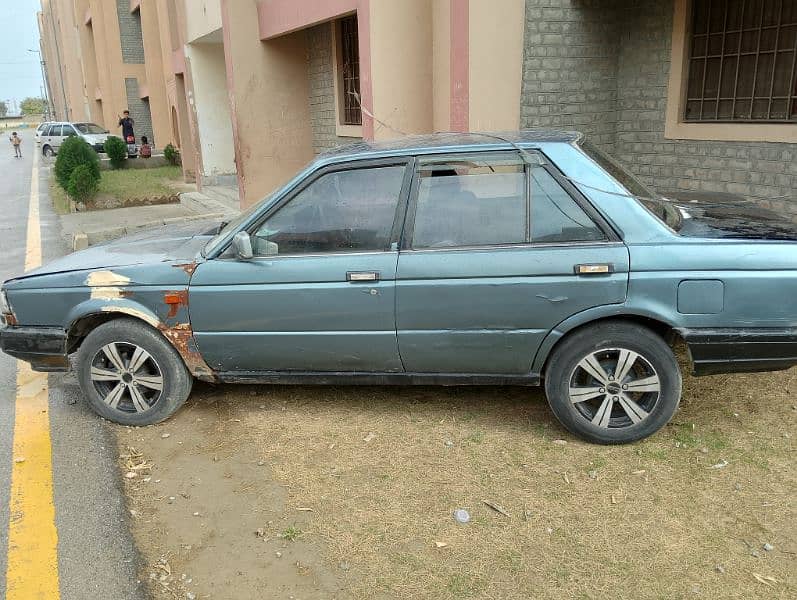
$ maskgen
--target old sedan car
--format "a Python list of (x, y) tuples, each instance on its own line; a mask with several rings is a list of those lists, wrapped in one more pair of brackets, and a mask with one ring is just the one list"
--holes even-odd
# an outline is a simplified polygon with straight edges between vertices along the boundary
[(167, 227), (78, 252), (4, 283), (2, 350), (44, 371), (67, 370), (73, 353), (85, 398), (100, 415), (118, 423), (144, 426), (173, 415), (190, 394), (193, 378), (216, 382), (357, 384), (543, 384), (553, 412), (568, 430), (595, 443), (624, 443), (648, 436), (666, 424), (678, 407), (682, 378), (671, 344), (685, 340), (695, 374), (785, 369), (797, 362), (797, 226), (746, 204), (730, 209), (698, 202), (677, 203), (658, 198), (576, 132), (529, 131), (511, 134), (446, 134), (351, 146), (323, 155), (281, 189), (227, 224)]

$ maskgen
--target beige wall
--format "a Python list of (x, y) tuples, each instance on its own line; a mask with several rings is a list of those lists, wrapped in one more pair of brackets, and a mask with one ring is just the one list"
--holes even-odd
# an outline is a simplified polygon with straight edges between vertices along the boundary
[(140, 13), (145, 56), (145, 81), (139, 81), (140, 88), (145, 86), (148, 93), (154, 139), (158, 148), (163, 148), (166, 144), (174, 141), (171, 128), (171, 118), (166, 93), (166, 74), (170, 64), (164, 64), (161, 43), (157, 0), (140, 0)]
[(248, 207), (288, 180), (314, 157), (308, 98), (306, 35), (300, 32), (264, 42), (260, 42), (257, 9), (255, 0), (223, 0), (224, 42), (227, 65), (231, 112), (236, 146), (236, 161), (242, 205)]
[(525, 0), (500, 0), (500, 11), (496, 7), (496, 2), (492, 0), (469, 0), (469, 87), (470, 91), (469, 124), (471, 131), (489, 131), (514, 130), (519, 129), (525, 10)]
[(370, 36), (373, 107), (367, 107), (379, 121), (374, 122), (374, 139), (389, 139), (399, 137), (403, 134), (426, 133), (433, 129), (433, 84), (432, 36), (433, 16), (432, 3), (428, 0), (404, 0), (400, 2), (372, 0), (370, 4)]
[[(221, 0), (184, 0), (185, 4), (185, 43), (190, 43), (220, 30), (222, 26), (221, 13)], [(220, 37), (212, 41), (221, 42)]]
[(230, 113), (224, 50), (223, 43), (191, 43), (186, 48), (186, 57), (189, 62), (193, 81), (193, 90), (189, 95), (192, 108), (196, 116), (202, 162), (201, 173), (205, 181), (212, 183), (214, 178), (220, 175), (232, 174), (236, 173), (235, 160), (235, 153)]
[(433, 36), (432, 43), (433, 83), (433, 131), (448, 131), (450, 127), (450, 104), (451, 100), (450, 85), (450, 49), (451, 39), (450, 22), (451, 0), (433, 0), (432, 15)]

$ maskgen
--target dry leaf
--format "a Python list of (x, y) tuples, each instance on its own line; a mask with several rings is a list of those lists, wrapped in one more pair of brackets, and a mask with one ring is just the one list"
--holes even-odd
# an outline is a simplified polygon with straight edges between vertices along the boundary
[(363, 438), (366, 443), (367, 443), (373, 440), (376, 436), (376, 434), (372, 432), (369, 432), (367, 436), (364, 438)]
[(633, 475), (642, 475), (646, 473), (646, 470), (642, 469), (643, 470), (637, 470), (632, 472)]
[(776, 579), (770, 576), (763, 576), (757, 573), (753, 572), (752, 574), (755, 579), (759, 582), (765, 585), (770, 586), (774, 583), (779, 583)]
[(617, 504), (617, 502), (616, 498), (614, 494), (612, 494), (611, 497), (611, 504)]
[(487, 500), (481, 501), (490, 508), (508, 518), (511, 518), (511, 515), (507, 511), (497, 504)]
[(446, 542), (436, 541), (435, 544), (436, 548), (444, 548), (448, 546), (448, 543)]
[(306, 507), (299, 507), (295, 509), (298, 511), (307, 512), (314, 512), (312, 508)]

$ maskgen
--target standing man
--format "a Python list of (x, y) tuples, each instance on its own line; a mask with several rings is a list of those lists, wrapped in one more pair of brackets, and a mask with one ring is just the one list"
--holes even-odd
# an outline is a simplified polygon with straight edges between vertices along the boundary
[(134, 143), (135, 139), (133, 125), (134, 125), (134, 121), (130, 116), (129, 110), (125, 110), (123, 113), (123, 117), (120, 117), (118, 125), (122, 128), (123, 139), (127, 142), (131, 144), (131, 140), (128, 138), (133, 138), (132, 142)]
[(21, 139), (18, 135), (17, 132), (13, 132), (9, 139), (12, 144), (14, 148), (15, 153), (15, 157), (22, 158), (21, 147)]

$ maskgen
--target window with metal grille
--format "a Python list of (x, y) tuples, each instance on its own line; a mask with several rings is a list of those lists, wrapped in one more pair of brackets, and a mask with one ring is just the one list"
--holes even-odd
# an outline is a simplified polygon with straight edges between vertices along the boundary
[(339, 54), (339, 72), (340, 84), (339, 88), (342, 92), (343, 96), (340, 103), (342, 110), (340, 116), (342, 125), (362, 125), (362, 118), (360, 98), (360, 75), (357, 19), (356, 15), (340, 19)]
[(797, 123), (797, 0), (692, 0), (692, 15), (686, 100), (684, 117), (686, 121), (719, 122), (774, 122)]

